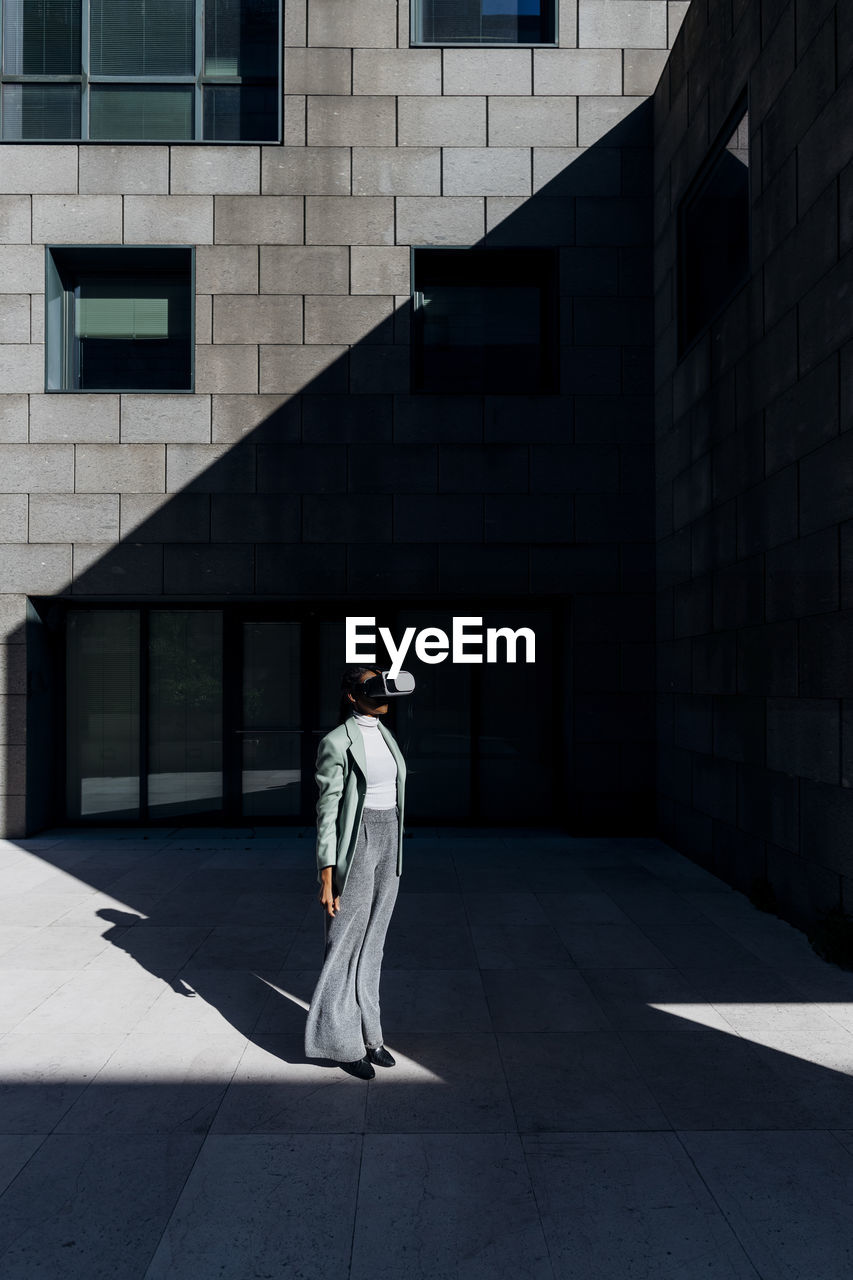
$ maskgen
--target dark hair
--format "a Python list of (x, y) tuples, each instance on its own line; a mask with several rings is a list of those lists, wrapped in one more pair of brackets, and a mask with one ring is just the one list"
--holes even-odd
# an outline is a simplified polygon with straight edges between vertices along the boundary
[(338, 717), (338, 723), (342, 724), (346, 722), (353, 711), (357, 710), (347, 697), (347, 693), (354, 690), (366, 673), (377, 670), (376, 667), (361, 665), (350, 665), (345, 668), (341, 678), (340, 690), (341, 694)]

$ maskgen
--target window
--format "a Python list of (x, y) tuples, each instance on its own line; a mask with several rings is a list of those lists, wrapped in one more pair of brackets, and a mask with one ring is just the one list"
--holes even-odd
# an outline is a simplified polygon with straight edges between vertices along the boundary
[(413, 19), (412, 44), (459, 44), (554, 44), (556, 39), (555, 0), (414, 0), (412, 7)]
[(680, 350), (684, 351), (749, 277), (750, 210), (749, 181), (749, 120), (743, 99), (736, 112), (737, 123), (729, 123), (682, 203), (679, 220), (680, 253), (679, 312)]
[(280, 136), (278, 98), (280, 51), (279, 0), (2, 0), (2, 92), (0, 96), (0, 131), (4, 140), (42, 140), (179, 141), (196, 139), (227, 142), (275, 140)]
[(56, 247), (47, 249), (46, 390), (123, 391), (192, 391), (193, 311), (192, 252), (190, 248), (98, 248)]
[(557, 327), (556, 268), (554, 252), (548, 249), (423, 249), (414, 250), (414, 279), (413, 388), (420, 391), (486, 393), (520, 393), (557, 391)]

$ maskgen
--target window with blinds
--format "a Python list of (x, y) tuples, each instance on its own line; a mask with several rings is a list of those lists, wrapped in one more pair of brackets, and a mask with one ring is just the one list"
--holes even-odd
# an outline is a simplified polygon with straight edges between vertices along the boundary
[(56, 247), (47, 250), (46, 365), (47, 390), (70, 391), (187, 391), (192, 390), (193, 319), (192, 250), (188, 248), (96, 248)]
[(412, 0), (412, 44), (451, 45), (556, 44), (556, 0)]
[(0, 79), (0, 135), (5, 140), (215, 141), (236, 142), (277, 140), (280, 136), (280, 0), (2, 0)]

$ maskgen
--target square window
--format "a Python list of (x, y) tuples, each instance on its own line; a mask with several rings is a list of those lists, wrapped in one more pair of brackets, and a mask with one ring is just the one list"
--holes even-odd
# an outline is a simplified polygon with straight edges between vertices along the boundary
[(555, 0), (414, 0), (412, 42), (418, 44), (438, 44), (442, 45), (465, 44), (485, 45), (502, 44), (554, 44), (556, 39)]
[(684, 198), (679, 213), (679, 345), (682, 353), (714, 318), (748, 278), (750, 262), (749, 120), (744, 99), (736, 110), (736, 124), (729, 123)]
[(558, 390), (557, 359), (558, 344), (556, 270), (556, 255), (551, 249), (427, 248), (414, 250), (413, 390), (483, 394), (550, 392)]
[(104, 248), (55, 247), (47, 249), (46, 386), (48, 391), (192, 391), (193, 323), (193, 250), (189, 248), (108, 247)]

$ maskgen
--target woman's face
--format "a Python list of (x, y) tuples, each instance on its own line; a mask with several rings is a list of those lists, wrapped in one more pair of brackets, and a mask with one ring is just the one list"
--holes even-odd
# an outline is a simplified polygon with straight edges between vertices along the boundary
[[(362, 714), (382, 715), (387, 713), (389, 709), (389, 704), (376, 698), (349, 694), (350, 699), (354, 704), (355, 709)], [(359, 684), (379, 673), (373, 670), (369, 670), (360, 677)]]

